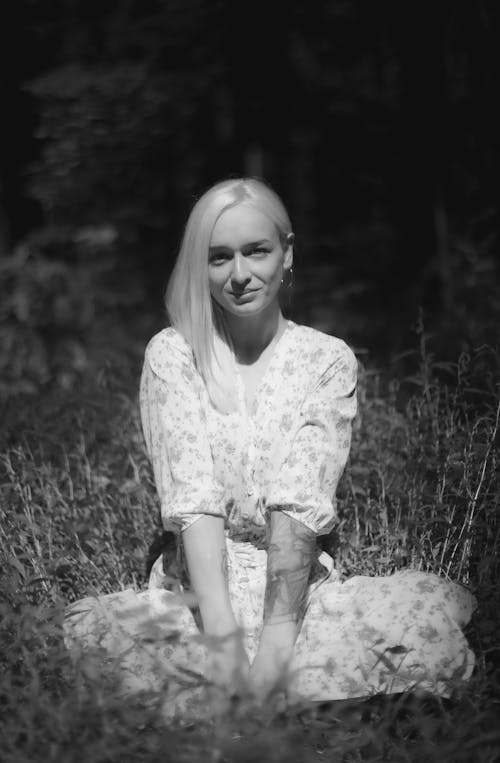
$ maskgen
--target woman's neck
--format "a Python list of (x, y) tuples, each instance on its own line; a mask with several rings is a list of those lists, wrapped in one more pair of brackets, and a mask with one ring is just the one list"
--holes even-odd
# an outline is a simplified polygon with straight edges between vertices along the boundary
[(227, 313), (226, 318), (227, 325), (231, 336), (236, 357), (239, 362), (245, 364), (254, 363), (272, 342), (278, 340), (286, 328), (287, 322), (283, 316), (279, 305), (272, 305), (270, 309), (253, 316), (238, 316)]

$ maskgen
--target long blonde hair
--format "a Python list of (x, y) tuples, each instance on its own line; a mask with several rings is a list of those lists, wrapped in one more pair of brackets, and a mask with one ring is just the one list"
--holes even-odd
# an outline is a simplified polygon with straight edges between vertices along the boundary
[(166, 297), (166, 307), (171, 325), (182, 335), (192, 348), (196, 365), (204, 381), (212, 404), (219, 410), (226, 413), (236, 408), (234, 377), (234, 353), (223, 309), (212, 299), (209, 288), (208, 255), (213, 229), (222, 212), (243, 203), (263, 213), (276, 225), (283, 248), (287, 237), (292, 231), (290, 220), (282, 201), (274, 191), (261, 180), (254, 178), (242, 178), (218, 182), (200, 197), (193, 208), (187, 222), (178, 256), (167, 286)]

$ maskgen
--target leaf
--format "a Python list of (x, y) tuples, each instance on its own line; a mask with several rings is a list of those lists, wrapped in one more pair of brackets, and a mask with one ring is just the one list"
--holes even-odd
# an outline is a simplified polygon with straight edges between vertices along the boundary
[(9, 558), (9, 562), (10, 566), (16, 569), (22, 577), (24, 580), (27, 576), (27, 570), (15, 556), (10, 556)]
[(391, 654), (407, 654), (409, 650), (403, 645), (397, 645), (393, 647), (388, 647), (385, 651), (390, 653)]

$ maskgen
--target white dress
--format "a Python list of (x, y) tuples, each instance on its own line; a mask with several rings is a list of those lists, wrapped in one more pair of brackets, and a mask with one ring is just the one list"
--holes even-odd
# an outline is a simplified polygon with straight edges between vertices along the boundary
[[(261, 628), (266, 577), (265, 529), (269, 512), (278, 508), (320, 535), (329, 532), (336, 522), (335, 492), (349, 453), (352, 421), (356, 413), (356, 358), (344, 341), (289, 320), (247, 412), (243, 384), (235, 366), (239, 405), (237, 411), (222, 415), (211, 405), (188, 343), (172, 328), (164, 329), (151, 340), (146, 351), (140, 394), (141, 414), (146, 445), (152, 462), (165, 529), (179, 533), (204, 514), (224, 516), (229, 565), (229, 591), (235, 615), (242, 628), (250, 661), (256, 653)], [(310, 575), (307, 610), (301, 624), (290, 669), (290, 688), (294, 695), (310, 700), (328, 700), (420, 689), (447, 696), (473, 672), (474, 659), (461, 629), (469, 620), (476, 601), (464, 587), (428, 573), (409, 570), (385, 577), (358, 576), (340, 583), (329, 554), (319, 553)], [(168, 590), (160, 558), (153, 567), (148, 592), (132, 591), (81, 600), (68, 609), (65, 625), (67, 643), (74, 652), (98, 646), (116, 667), (124, 693), (158, 690), (166, 694), (170, 714), (196, 712), (199, 682), (206, 669), (206, 649), (191, 612), (178, 595)]]

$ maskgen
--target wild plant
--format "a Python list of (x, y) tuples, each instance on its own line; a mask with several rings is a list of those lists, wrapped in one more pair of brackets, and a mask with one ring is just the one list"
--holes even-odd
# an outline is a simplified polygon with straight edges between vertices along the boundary
[[(480, 602), (469, 635), (478, 658), (475, 678), (450, 704), (436, 702), (430, 707), (414, 698), (281, 710), (272, 704), (256, 710), (235, 706), (216, 722), (186, 727), (161, 723), (161, 705), (124, 702), (91, 663), (73, 664), (63, 644), (61, 626), (64, 605), (89, 593), (99, 594), (145, 585), (144, 569), (148, 546), (159, 529), (158, 505), (140, 430), (137, 407), (137, 358), (120, 367), (111, 365), (73, 391), (59, 389), (40, 400), (25, 395), (4, 406), (0, 464), (0, 497), (3, 517), (0, 529), (1, 583), (0, 724), (2, 756), (5, 761), (213, 760), (285, 760), (298, 753), (305, 762), (329, 753), (340, 760), (495, 761), (500, 742), (493, 710), (499, 694), (498, 607), (498, 401), (499, 357), (487, 346), (445, 365), (433, 356), (427, 337), (421, 335), (418, 356), (401, 357), (391, 375), (372, 368), (363, 369), (360, 387), (360, 414), (355, 427), (351, 459), (339, 489), (339, 523), (335, 534), (326, 541), (342, 576), (388, 574), (405, 566), (429, 570), (471, 586)], [(401, 373), (403, 364), (416, 366), (416, 371)]]

